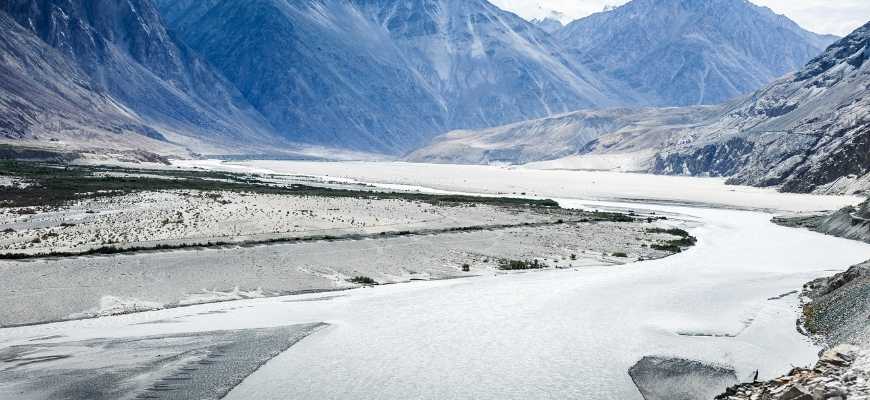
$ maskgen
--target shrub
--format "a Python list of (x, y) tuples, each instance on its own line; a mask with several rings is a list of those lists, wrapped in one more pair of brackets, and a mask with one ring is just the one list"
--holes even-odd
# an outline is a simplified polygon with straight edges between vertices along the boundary
[(634, 218), (628, 215), (620, 213), (593, 211), (593, 221), (600, 222), (633, 222), (636, 220)]
[(679, 239), (664, 241), (660, 243), (651, 245), (652, 249), (677, 253), (681, 252), (683, 247), (691, 247), (697, 243), (697, 238), (691, 235), (685, 230), (677, 228), (666, 229), (658, 228), (647, 229), (648, 233), (656, 233), (667, 234), (680, 237)]
[(470, 265), (466, 263), (462, 265), (462, 271), (465, 272), (469, 272), (470, 270)]
[(624, 252), (615, 252), (611, 255), (614, 257), (626, 258), (629, 256)]
[(650, 233), (656, 233), (669, 234), (674, 236), (678, 236), (686, 238), (686, 237), (690, 237), (689, 232), (679, 228), (672, 228), (668, 229), (658, 228), (651, 228), (646, 231)]
[(379, 283), (378, 282), (371, 278), (366, 276), (356, 276), (348, 280), (349, 282), (362, 285), (376, 285)]
[(545, 264), (541, 263), (536, 259), (532, 261), (516, 260), (501, 259), (499, 262), (499, 270), (520, 270), (539, 269), (546, 268)]
[(659, 244), (652, 244), (650, 247), (655, 250), (666, 251), (674, 253), (679, 253), (683, 250), (679, 246), (669, 243), (665, 242), (667, 243)]

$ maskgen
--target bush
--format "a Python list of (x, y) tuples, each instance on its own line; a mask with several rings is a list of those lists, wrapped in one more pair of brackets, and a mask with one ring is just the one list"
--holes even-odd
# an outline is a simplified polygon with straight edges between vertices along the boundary
[(613, 257), (626, 258), (629, 256), (624, 252), (614, 252), (612, 255)]
[(462, 271), (465, 272), (469, 272), (470, 270), (470, 265), (466, 263), (462, 265)]
[(376, 285), (379, 283), (378, 282), (371, 278), (366, 276), (357, 276), (348, 280), (349, 282), (362, 285)]
[(681, 252), (683, 247), (691, 247), (697, 243), (697, 238), (691, 235), (685, 230), (677, 228), (666, 229), (658, 228), (647, 229), (647, 232), (653, 233), (667, 234), (680, 237), (679, 239), (664, 241), (660, 243), (651, 245), (652, 249), (677, 253)]
[(598, 222), (633, 222), (636, 220), (631, 216), (620, 213), (593, 211), (593, 221)]
[(681, 247), (667, 242), (666, 243), (660, 244), (652, 244), (650, 247), (655, 250), (665, 251), (675, 253), (679, 253), (682, 251)]
[(684, 238), (691, 237), (689, 233), (683, 229), (677, 228), (664, 229), (662, 228), (651, 228), (646, 230), (649, 233), (654, 233), (669, 234), (675, 236), (679, 236)]
[(536, 259), (532, 261), (516, 260), (501, 259), (499, 262), (499, 270), (518, 270), (541, 269), (546, 268), (545, 264), (541, 263)]

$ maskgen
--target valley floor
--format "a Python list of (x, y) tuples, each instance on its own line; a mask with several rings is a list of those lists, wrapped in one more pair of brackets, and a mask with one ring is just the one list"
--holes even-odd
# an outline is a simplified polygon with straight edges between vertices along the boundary
[[(166, 346), (166, 339), (202, 334), (215, 344), (191, 349), (183, 340), (170, 351), (197, 356), (173, 365), (176, 373), (153, 375), (153, 364), (109, 362), (102, 371), (128, 373), (130, 396), (145, 393), (158, 398), (172, 398), (211, 374), (197, 372), (210, 365), (263, 365), (228, 393), (227, 399), (337, 398), (510, 398), (640, 399), (640, 394), (626, 371), (644, 356), (676, 357), (728, 366), (741, 382), (758, 369), (762, 378), (777, 376), (794, 365), (808, 366), (815, 362), (817, 347), (794, 329), (800, 303), (796, 291), (806, 282), (870, 258), (870, 245), (771, 224), (771, 215), (759, 209), (804, 210), (832, 209), (853, 202), (854, 198), (783, 195), (771, 191), (721, 186), (721, 182), (686, 178), (653, 181), (647, 194), (640, 176), (626, 175), (611, 182), (609, 175), (454, 166), (439, 168), (409, 164), (309, 163), (258, 162), (238, 166), (212, 163), (198, 163), (201, 168), (258, 168), (290, 174), (328, 176), (331, 182), (372, 181), (382, 188), (429, 191), (477, 191), (514, 196), (551, 196), (567, 209), (633, 210), (637, 217), (667, 216), (667, 220), (572, 222), (570, 214), (538, 216), (551, 224), (427, 235), (142, 252), (116, 255), (0, 262), (0, 274), (17, 281), (9, 286), (23, 291), (1, 298), (7, 323), (147, 310), (132, 314), (0, 329), (0, 397), (47, 398), (44, 379), (55, 371), (86, 369), (120, 338), (134, 346), (125, 354), (144, 354)], [(308, 336), (271, 360), (224, 364), (220, 357), (248, 344), (253, 330), (285, 326), (298, 328), (259, 335), (264, 339), (301, 333)], [(249, 298), (282, 294), (279, 287), (287, 282), (306, 283), (299, 288), (349, 288), (348, 277), (366, 272), (381, 283), (479, 274), (483, 276), (268, 298)], [(677, 224), (699, 238), (698, 244), (674, 256), (652, 252), (650, 244), (671, 239), (649, 227), (669, 227)], [(504, 273), (497, 268), (494, 256), (524, 259), (541, 254), (540, 260), (555, 268), (533, 273)], [(66, 383), (80, 385), (100, 377), (79, 371)], [(239, 301), (168, 308), (164, 306), (243, 298)], [(734, 381), (708, 387), (710, 398)], [(196, 287), (205, 276), (211, 286)], [(461, 263), (469, 263), (469, 273), (462, 273)], [(660, 204), (682, 200), (690, 205)], [(488, 213), (486, 205), (473, 211)]]
[(834, 196), (781, 193), (765, 188), (724, 185), (724, 178), (706, 178), (595, 171), (544, 170), (523, 167), (507, 167), (476, 165), (428, 164), (396, 162), (352, 162), (254, 161), (230, 163), (197, 160), (193, 161), (177, 161), (178, 165), (201, 168), (209, 170), (250, 171), (311, 176), (334, 180), (374, 183), (382, 187), (407, 187), (441, 191), (456, 191), (511, 196), (526, 194), (532, 196), (622, 201), (663, 202), (754, 210), (792, 211), (834, 210), (863, 201), (861, 196)]

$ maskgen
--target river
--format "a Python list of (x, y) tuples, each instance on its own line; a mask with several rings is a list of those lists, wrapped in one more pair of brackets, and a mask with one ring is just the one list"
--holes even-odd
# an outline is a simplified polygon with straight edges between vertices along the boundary
[[(870, 258), (870, 245), (772, 224), (768, 212), (633, 202), (631, 207), (681, 214), (698, 222), (691, 232), (700, 242), (690, 250), (674, 256), (617, 267), (593, 267), (392, 285), (333, 293), (210, 304), (127, 315), (0, 330), (0, 345), (19, 344), (38, 336), (63, 335), (65, 340), (263, 327), (315, 322), (330, 324), (271, 360), (229, 393), (226, 399), (451, 399), (641, 399), (626, 370), (645, 355), (677, 356), (733, 366), (742, 380), (758, 369), (762, 378), (780, 375), (794, 366), (814, 363), (818, 348), (795, 330), (800, 300), (795, 292), (808, 280), (831, 274)], [(626, 204), (564, 197), (557, 200), (565, 207), (618, 207)], [(776, 205), (779, 194), (769, 193), (762, 204)], [(818, 207), (827, 206), (834, 198), (817, 198)], [(174, 318), (176, 323), (141, 325)], [(799, 208), (815, 200), (801, 198)]]

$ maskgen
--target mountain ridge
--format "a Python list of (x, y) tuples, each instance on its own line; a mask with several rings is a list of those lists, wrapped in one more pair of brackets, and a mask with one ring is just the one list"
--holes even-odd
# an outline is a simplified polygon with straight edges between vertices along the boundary
[[(34, 0), (10, 0), (2, 4), (0, 10), (15, 20), (22, 29), (13, 31), (19, 35), (33, 35), (60, 54), (59, 62), (66, 64), (81, 73), (79, 79), (88, 81), (88, 89), (95, 98), (105, 97), (113, 104), (119, 119), (147, 126), (152, 138), (158, 138), (172, 147), (192, 146), (205, 149), (255, 143), (264, 147), (276, 139), (268, 126), (224, 79), (182, 44), (175, 42), (163, 26), (156, 9), (148, 0), (127, 0), (121, 3), (105, 0), (86, 1)], [(57, 75), (55, 81), (63, 81), (65, 76)], [(17, 49), (22, 55), (29, 49)]]
[[(55, 111), (78, 106), (47, 107), (65, 100), (53, 97), (39, 108), (35, 102), (7, 102), (0, 111), (8, 140), (24, 135), (37, 145), (45, 137), (74, 146), (88, 147), (87, 136), (98, 131), (102, 148), (115, 138), (124, 149), (140, 146), (174, 154), (277, 154), (308, 146), (396, 155), (420, 148), (436, 135), (456, 129), (475, 130), (570, 113), (580, 109), (643, 107), (661, 102), (659, 94), (630, 87), (635, 83), (581, 61), (577, 51), (567, 52), (558, 35), (579, 21), (550, 35), (542, 28), (484, 0), (253, 0), (245, 2), (226, 0), (8, 0), (1, 7), (23, 30), (13, 30), (18, 35), (33, 35), (59, 54), (54, 58), (74, 71), (39, 76), (47, 85), (37, 90), (77, 91), (77, 101), (90, 109), (79, 109), (76, 129), (60, 129), (44, 125), (39, 136), (19, 121), (27, 115), (42, 115), (43, 120), (62, 120)], [(9, 50), (11, 63), (38, 48), (31, 41), (6, 41), (7, 45), (35, 47)], [(635, 4), (706, 4), (692, 0), (634, 0)], [(77, 76), (86, 84), (75, 88), (63, 86), (64, 75)], [(9, 98), (27, 99), (26, 89), (8, 86)], [(44, 66), (20, 62), (37, 75)], [(26, 69), (9, 68), (10, 76), (29, 73)], [(718, 4), (743, 4), (743, 0), (714, 0)], [(806, 47), (809, 36), (798, 39), (797, 48)], [(49, 62), (30, 53), (30, 62)], [(667, 12), (654, 17), (666, 21)], [(611, 15), (624, 7), (600, 14)]]
[[(236, 2), (217, 0), (207, 2), (158, 0), (158, 4), (172, 27), (181, 37), (227, 76), (268, 120), (292, 138), (307, 141), (323, 140), (330, 145), (352, 144), (365, 149), (400, 153), (416, 147), (436, 134), (458, 127), (481, 127), (527, 119), (583, 107), (599, 107), (639, 102), (631, 96), (612, 95), (623, 90), (618, 82), (603, 81), (580, 65), (576, 66), (560, 57), (561, 50), (547, 34), (528, 22), (485, 1), (433, 0), (402, 1), (392, 0), (319, 0), (304, 4), (282, 0), (255, 0), (240, 8)], [(244, 59), (264, 58), (269, 61), (255, 65), (242, 65)], [(265, 7), (275, 11), (266, 16), (252, 8)], [(241, 73), (256, 68), (260, 73)]]
[[(410, 154), (409, 161), (487, 162), (485, 158), (471, 156), (493, 148), (514, 148), (513, 158), (501, 162), (534, 162), (533, 166), (540, 168), (603, 169), (677, 175), (726, 176), (729, 183), (776, 187), (789, 192), (859, 193), (870, 189), (870, 117), (870, 62), (870, 22), (833, 44), (795, 73), (787, 75), (751, 94), (720, 105), (703, 108), (658, 108), (629, 111), (619, 117), (624, 123), (609, 131), (598, 132), (583, 144), (547, 157), (538, 152), (526, 152), (521, 144), (535, 142), (536, 136), (553, 138), (558, 129), (552, 128), (541, 130), (542, 120), (528, 121), (522, 126), (499, 127), (484, 131), (455, 132), (438, 138), (431, 145)], [(592, 111), (580, 111), (555, 118), (548, 126), (587, 123)], [(584, 135), (581, 129), (550, 144), (555, 148)], [(506, 130), (527, 134), (520, 139), (492, 134)], [(669, 117), (683, 113), (685, 121), (667, 121)]]
[(744, 0), (635, 0), (618, 7), (573, 21), (555, 34), (558, 41), (569, 50), (577, 61), (597, 71), (604, 71), (641, 92), (656, 98), (653, 105), (670, 106), (717, 104), (748, 93), (797, 68), (819, 53), (836, 38), (806, 31), (788, 18)]

